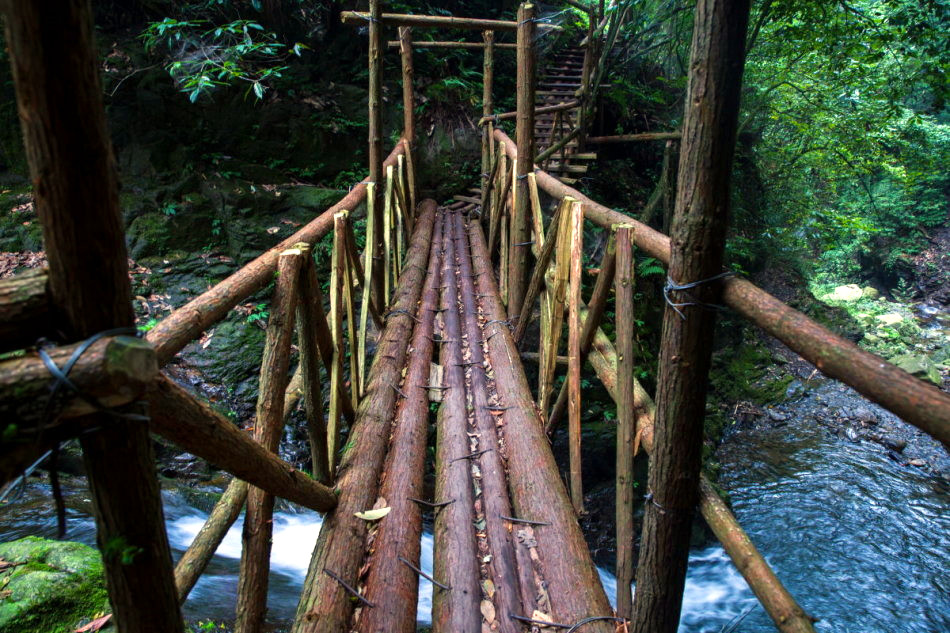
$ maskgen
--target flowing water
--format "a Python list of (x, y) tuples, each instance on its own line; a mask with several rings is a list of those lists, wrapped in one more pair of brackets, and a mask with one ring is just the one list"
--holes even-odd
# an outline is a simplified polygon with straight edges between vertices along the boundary
[[(842, 438), (802, 416), (776, 428), (739, 428), (729, 435), (720, 452), (723, 488), (730, 492), (737, 517), (785, 583), (809, 613), (820, 619), (815, 630), (838, 633), (941, 633), (950, 631), (950, 492), (946, 479), (903, 463), (879, 444)], [(721, 548), (711, 547), (692, 552), (682, 615), (681, 632), (716, 633), (726, 630), (742, 633), (775, 631), (773, 626)], [(279, 629), (291, 619), (321, 521), (317, 513), (287, 509), (276, 514), (269, 607), (270, 621)], [(188, 619), (232, 620), (240, 549), (240, 523), (231, 530), (184, 607)], [(19, 501), (0, 509), (0, 542), (31, 534), (51, 537), (56, 530), (46, 485), (33, 482)], [(176, 558), (185, 549), (208, 515), (191, 504), (180, 490), (164, 491), (167, 530)], [(69, 539), (94, 544), (94, 529), (83, 490), (70, 489)], [(419, 622), (428, 622), (432, 589), (425, 580), (420, 582)], [(432, 571), (432, 538), (428, 533), (423, 538), (423, 568)], [(608, 570), (599, 571), (612, 602), (617, 584)]]

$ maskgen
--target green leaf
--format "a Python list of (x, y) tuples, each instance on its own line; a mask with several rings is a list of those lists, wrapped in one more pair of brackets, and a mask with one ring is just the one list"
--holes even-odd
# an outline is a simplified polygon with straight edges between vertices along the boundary
[(391, 511), (391, 506), (377, 509), (354, 513), (355, 516), (366, 521), (376, 521), (388, 515)]
[(258, 99), (262, 99), (264, 92), (264, 87), (259, 82), (255, 82), (253, 85), (254, 92)]

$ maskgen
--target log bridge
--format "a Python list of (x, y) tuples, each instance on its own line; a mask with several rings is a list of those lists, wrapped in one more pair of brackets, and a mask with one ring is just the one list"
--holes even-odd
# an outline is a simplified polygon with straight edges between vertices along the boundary
[[(811, 633), (813, 619), (791, 596), (699, 469), (713, 315), (703, 306), (722, 303), (787, 344), (810, 362), (950, 446), (950, 397), (825, 329), (744, 279), (722, 273), (722, 251), (749, 1), (699, 0), (682, 130), (608, 139), (586, 137), (595, 97), (620, 16), (580, 2), (592, 25), (581, 47), (561, 52), (549, 69), (550, 94), (535, 100), (537, 33), (548, 31), (532, 4), (522, 4), (516, 21), (388, 14), (373, 0), (367, 13), (343, 13), (344, 24), (369, 25), (369, 177), (313, 221), (159, 323), (142, 338), (127, 335), (133, 316), (116, 178), (101, 99), (89, 1), (58, 5), (58, 20), (45, 19), (43, 3), (2, 2), (17, 97), (50, 267), (0, 282), (0, 405), (5, 425), (0, 446), (0, 483), (9, 482), (68, 438), (81, 438), (112, 606), (119, 631), (184, 631), (180, 607), (240, 511), (246, 507), (235, 631), (257, 633), (265, 623), (273, 501), (278, 496), (325, 514), (294, 621), (293, 632), (415, 631), (418, 578), (433, 584), (432, 630), (448, 632), (504, 631), (671, 632), (678, 627), (691, 520), (698, 509), (781, 632)], [(481, 187), (443, 205), (416, 197), (412, 29), (478, 30), (483, 42), (427, 42), (419, 47), (480, 49), (485, 57)], [(254, 428), (243, 431), (160, 372), (182, 348), (273, 278), (279, 272), (271, 304)], [(617, 403), (617, 608), (612, 610), (576, 520), (583, 510), (580, 368), (588, 361)], [(678, 145), (678, 175), (663, 171), (672, 238), (578, 193), (567, 178), (585, 143), (658, 141)], [(188, 551), (173, 567), (164, 524), (149, 431), (235, 476)], [(669, 271), (656, 403), (633, 377), (635, 250), (662, 261)], [(380, 63), (386, 27), (398, 27), (405, 117), (402, 137), (385, 160), (381, 153)], [(299, 403), (305, 411), (314, 472), (303, 474), (276, 456), (285, 420)], [(494, 49), (517, 52), (517, 112), (496, 114), (491, 110)], [(649, 488), (638, 567), (633, 566), (633, 459), (641, 448), (650, 456)], [(611, 234), (591, 296), (582, 297), (581, 266), (585, 222)], [(333, 246), (328, 311), (310, 247), (332, 231)], [(549, 434), (566, 420), (570, 448), (566, 486), (550, 449)], [(423, 489), (431, 402), (437, 402), (434, 494)], [(420, 569), (420, 537), (427, 516), (435, 527), (434, 571)], [(522, 349), (537, 332), (538, 385), (532, 390), (522, 366)], [(366, 249), (360, 254), (349, 214), (366, 204)], [(616, 318), (613, 342), (600, 327), (612, 296)], [(60, 342), (49, 350), (23, 347), (40, 335)], [(496, 123), (516, 119), (514, 142)], [(568, 368), (560, 392), (554, 389), (557, 366)], [(291, 373), (291, 345), (296, 339), (300, 363)], [(537, 126), (534, 114), (557, 116)], [(496, 33), (517, 39), (495, 44)]]

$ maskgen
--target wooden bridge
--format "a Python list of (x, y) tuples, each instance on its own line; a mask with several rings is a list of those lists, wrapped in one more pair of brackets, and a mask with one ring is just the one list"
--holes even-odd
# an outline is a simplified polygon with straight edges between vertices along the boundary
[[(368, 14), (344, 13), (344, 22), (370, 26), (370, 177), (300, 231), (167, 317), (142, 340), (126, 335), (133, 319), (116, 179), (101, 101), (88, 1), (57, 5), (62, 20), (48, 20), (38, 3), (3, 3), (18, 100), (50, 269), (0, 283), (0, 344), (5, 353), (41, 336), (57, 336), (61, 346), (11, 355), (0, 367), (7, 427), (0, 445), (0, 481), (7, 482), (59, 442), (79, 436), (85, 456), (112, 605), (119, 631), (183, 631), (180, 607), (228, 529), (246, 505), (236, 631), (259, 632), (264, 622), (274, 499), (279, 496), (326, 514), (296, 615), (294, 631), (414, 631), (419, 575), (434, 585), (432, 621), (434, 631), (676, 631), (682, 595), (690, 524), (697, 506), (780, 631), (812, 632), (812, 620), (782, 585), (700, 470), (702, 426), (713, 320), (707, 305), (724, 304), (778, 338), (818, 367), (950, 446), (950, 397), (818, 325), (742, 278), (723, 274), (722, 255), (748, 3), (740, 0), (698, 1), (683, 131), (658, 135), (681, 145), (673, 240), (569, 187), (573, 165), (583, 164), (589, 119), (611, 41), (612, 20), (593, 8), (583, 54), (563, 54), (552, 67), (564, 81), (551, 80), (554, 103), (536, 102), (536, 30), (548, 28), (526, 3), (515, 22), (385, 14), (374, 0)], [(443, 205), (417, 198), (411, 28), (480, 30), (483, 42), (437, 42), (426, 46), (481, 48), (485, 54), (483, 182), (478, 195)], [(650, 474), (635, 599), (621, 589), (613, 612), (586, 547), (576, 516), (583, 511), (580, 368), (586, 359), (617, 402), (617, 587), (628, 588), (633, 580), (633, 458), (641, 448), (651, 455)], [(184, 346), (275, 277), (253, 438), (159, 372)], [(164, 523), (149, 430), (235, 476), (192, 546), (173, 569)], [(656, 406), (633, 376), (633, 249), (660, 260), (669, 270)], [(384, 27), (399, 27), (405, 110), (404, 136), (383, 160), (379, 92)], [(285, 419), (300, 400), (306, 410), (314, 476), (297, 471), (276, 456)], [(513, 49), (518, 58), (517, 113), (492, 112), (492, 61), (496, 50)], [(612, 232), (596, 282), (586, 304), (581, 294), (582, 228), (587, 221)], [(309, 246), (332, 232), (334, 241), (328, 315)], [(430, 401), (438, 401), (435, 495), (423, 494)], [(570, 481), (563, 486), (547, 434), (565, 418), (569, 429)], [(423, 516), (435, 521), (435, 566), (431, 577), (418, 568)], [(522, 368), (521, 349), (537, 323), (539, 386), (533, 393)], [(367, 247), (359, 254), (348, 213), (367, 205)], [(558, 395), (553, 390), (564, 326), (567, 330), (567, 379)], [(611, 291), (615, 292), (614, 342), (600, 328)], [(494, 124), (508, 117), (518, 123), (515, 142)], [(295, 334), (301, 360), (291, 376), (290, 353)], [(329, 410), (321, 392), (321, 365), (329, 378)], [(494, 42), (514, 32), (517, 42)]]

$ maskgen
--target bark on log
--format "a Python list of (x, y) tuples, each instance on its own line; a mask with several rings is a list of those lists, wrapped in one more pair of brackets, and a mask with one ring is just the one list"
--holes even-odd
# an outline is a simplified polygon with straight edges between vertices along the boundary
[[(103, 104), (90, 0), (24, 2), (3, 0), (0, 5), (3, 11), (8, 48), (37, 215), (41, 223), (49, 267), (49, 290), (54, 312), (54, 329), (63, 333), (67, 342), (74, 342), (112, 328), (134, 326), (126, 248), (118, 192), (117, 175)], [(118, 631), (183, 632), (183, 623), (176, 596), (172, 566), (148, 425), (141, 422), (120, 421), (98, 414), (86, 420), (100, 429), (82, 436), (81, 441), (97, 526), (97, 543), (103, 554), (107, 587)]]
[(34, 344), (36, 340), (52, 331), (51, 307), (48, 286), (48, 270), (44, 268), (26, 271), (8, 279), (0, 280), (0, 351), (25, 348)]
[[(630, 226), (620, 226), (616, 232), (616, 302), (615, 306), (616, 322), (616, 337), (618, 344), (618, 363), (617, 372), (620, 379), (617, 404), (617, 419), (615, 483), (616, 504), (615, 513), (617, 556), (615, 577), (617, 581), (617, 614), (630, 621), (633, 616), (631, 585), (634, 578), (634, 456), (634, 442), (636, 423), (634, 396), (634, 340), (635, 334), (634, 317), (634, 294), (635, 290), (634, 259)], [(588, 324), (594, 320), (589, 315), (585, 323), (585, 334)]]
[[(543, 522), (549, 525), (536, 526), (537, 547), (556, 622), (573, 623), (589, 617), (612, 615), (612, 611), (591, 558), (541, 424), (510, 332), (502, 322), (486, 325), (489, 353), (502, 406), (508, 407), (504, 414), (509, 457), (509, 489), (518, 517)], [(478, 223), (470, 222), (468, 226), (474, 270), (487, 315), (491, 319), (504, 319), (484, 238)], [(612, 622), (598, 620), (586, 625), (585, 630), (596, 633), (613, 633), (615, 626)]]
[[(614, 279), (616, 267), (616, 250), (614, 237), (610, 236), (601, 264), (600, 270), (592, 294), (587, 314), (583, 320), (583, 328), (580, 341), (580, 364), (584, 363), (588, 357), (595, 334), (599, 328)], [(568, 391), (566, 381), (562, 386), (557, 400), (552, 408), (545, 430), (550, 435), (567, 409), (568, 401)]]
[[(723, 280), (722, 302), (780, 340), (827, 375), (849, 385), (868, 398), (950, 447), (950, 395), (925, 382), (832, 332), (745, 279), (733, 277)], [(617, 224), (630, 223), (635, 229), (635, 244), (646, 254), (668, 265), (670, 254), (670, 241), (668, 237), (628, 216), (598, 203), (543, 171), (536, 170), (538, 185), (548, 194), (558, 199), (569, 195), (584, 203), (586, 218), (605, 229)], [(518, 150), (503, 131), (495, 129), (495, 139), (505, 144), (505, 152), (510, 157), (516, 156)]]
[[(366, 179), (358, 184), (342, 199), (297, 232), (249, 263), (226, 279), (190, 302), (174, 311), (147, 333), (146, 339), (155, 346), (160, 365), (166, 364), (185, 346), (211, 325), (224, 317), (232, 308), (268, 283), (273, 277), (279, 253), (299, 242), (316, 243), (332, 229), (334, 214), (345, 209), (353, 209), (366, 200)], [(404, 152), (403, 143), (399, 142), (382, 165), (396, 165), (397, 157)]]
[(414, 311), (422, 289), (436, 206), (433, 200), (424, 200), (421, 204), (405, 269), (370, 372), (366, 396), (361, 403), (338, 474), (339, 503), (334, 511), (327, 514), (314, 550), (292, 630), (296, 633), (319, 631), (334, 633), (346, 629), (353, 607), (344, 588), (327, 571), (336, 575), (352, 586), (357, 582), (367, 525), (353, 514), (370, 509), (376, 500), (378, 482), (385, 456), (396, 393), (395, 389), (404, 365), (413, 319), (407, 312)]
[[(481, 42), (466, 42), (444, 41), (421, 41), (415, 43), (415, 48), (420, 49), (434, 48), (453, 49), (484, 49), (487, 45)], [(513, 43), (495, 43), (494, 48), (499, 49), (516, 50), (517, 45)], [(400, 44), (399, 41), (389, 41), (387, 45), (391, 48), (398, 48)], [(486, 31), (486, 33), (492, 33), (492, 31)]]
[[(785, 633), (813, 633), (812, 620), (797, 603), (753, 544), (733, 514), (715, 491), (708, 479), (703, 474), (700, 481), (700, 511), (725, 550), (779, 630)], [(588, 358), (598, 377), (616, 402), (618, 398), (617, 352), (607, 336), (598, 328), (594, 341), (594, 346)], [(653, 452), (653, 427), (656, 408), (653, 399), (634, 378), (634, 406), (639, 444), (648, 454)], [(582, 308), (582, 315), (587, 311)]]
[[(389, 13), (382, 13), (378, 19), (387, 26), (441, 28), (503, 32), (515, 32), (518, 28), (518, 22), (497, 20), (465, 18), (446, 16), (433, 16)], [(366, 26), (370, 16), (365, 12), (345, 11), (340, 14), (342, 23), (351, 26)], [(547, 24), (539, 24), (538, 29), (561, 30), (559, 26)]]
[[(158, 367), (153, 348), (142, 340), (127, 335), (101, 339), (89, 347), (79, 358), (67, 376), (79, 391), (79, 395), (62, 384), (54, 401), (50, 401), (50, 385), (57, 382), (36, 352), (0, 363), (0, 415), (6, 430), (0, 446), (21, 441), (42, 441), (42, 431), (57, 423), (57, 418), (71, 418), (96, 412), (94, 405), (82, 396), (92, 398), (108, 409), (130, 403), (140, 396), (158, 374)], [(81, 343), (48, 350), (49, 356), (58, 367), (63, 368)]]
[[(235, 477), (214, 507), (207, 520), (175, 566), (175, 580), (180, 604), (184, 602), (203, 572), (230, 528), (239, 516), (247, 498), (248, 483)], [(283, 412), (284, 421), (289, 417), (303, 395), (303, 368), (299, 365), (285, 392)]]
[(294, 468), (265, 449), (209, 406), (193, 398), (189, 393), (165, 376), (160, 376), (153, 384), (149, 392), (149, 412), (151, 416), (151, 430), (185, 450), (244, 480), (275, 495), (319, 512), (325, 512), (333, 508), (337, 501), (334, 491)]
[[(719, 304), (719, 288), (713, 283), (700, 283), (686, 294), (676, 289), (670, 293), (664, 315), (659, 360), (654, 451), (650, 459), (647, 494), (653, 498), (645, 505), (631, 629), (633, 633), (675, 633), (678, 629), (687, 568), (691, 527), (699, 493), (706, 397), (716, 315), (703, 306)], [(673, 218), (669, 278), (680, 284), (711, 279), (721, 273), (730, 204), (730, 182), (738, 117), (749, 0), (700, 0), (696, 5), (684, 121), (675, 214)]]
[[(428, 386), (433, 350), (433, 328), (441, 283), (441, 240), (433, 239), (430, 247), (428, 269), (418, 315), (419, 321), (413, 333), (409, 362), (402, 390), (408, 397), (398, 404), (380, 494), (392, 511), (379, 521), (366, 580), (366, 598), (376, 606), (362, 610), (356, 629), (366, 633), (415, 633), (419, 579), (415, 572), (399, 560), (401, 556), (419, 568), (422, 527), (422, 510), (411, 498), (422, 498), (428, 427)], [(442, 214), (438, 214), (432, 234), (438, 236), (441, 232)]]
[(672, 132), (659, 132), (609, 136), (587, 137), (587, 142), (591, 144), (606, 144), (645, 141), (668, 140), (680, 140), (681, 136), (681, 132), (676, 131)]
[[(300, 294), (296, 314), (298, 344), (300, 349), (298, 371), (306, 414), (308, 435), (311, 453), (313, 479), (330, 485), (330, 464), (328, 456), (327, 425), (324, 417), (321, 379), (319, 362), (325, 347), (324, 366), (330, 368), (325, 356), (332, 360), (332, 341), (327, 340), (330, 334), (323, 306), (323, 301), (313, 259), (308, 248), (299, 281)], [(337, 396), (345, 400), (344, 394), (340, 392)], [(285, 420), (287, 399), (285, 395)]]
[(506, 465), (502, 457), (495, 416), (488, 410), (488, 381), (485, 373), (482, 333), (478, 320), (475, 288), (471, 263), (466, 247), (467, 240), (460, 221), (456, 224), (452, 213), (455, 249), (459, 256), (458, 275), (461, 294), (461, 317), (469, 351), (470, 395), (478, 440), (478, 451), (486, 451), (476, 458), (481, 470), (482, 504), (491, 556), (489, 567), (495, 588), (494, 604), (499, 630), (506, 633), (514, 633), (522, 628), (510, 616), (533, 612), (536, 593), (532, 563), (526, 548), (519, 548), (523, 555), (517, 559), (512, 535), (502, 517), (513, 515), (507, 489)]
[(227, 532), (239, 516), (247, 498), (249, 485), (244, 481), (234, 478), (212, 510), (209, 517), (175, 566), (175, 580), (179, 602), (183, 604), (204, 571)]
[(527, 174), (533, 171), (535, 150), (535, 97), (536, 63), (535, 41), (536, 27), (535, 16), (537, 7), (530, 3), (522, 3), (518, 9), (516, 101), (517, 116), (516, 123), (516, 139), (520, 152), (516, 162), (516, 176), (512, 183), (514, 202), (509, 235), (510, 246), (507, 301), (509, 318), (513, 318), (524, 302), (530, 235), (530, 206), (529, 191), (526, 180)]
[(435, 516), (434, 535), (434, 576), (452, 588), (433, 592), (432, 620), (434, 633), (475, 633), (481, 630), (479, 572), (474, 524), (474, 499), (470, 464), (466, 457), (470, 452), (466, 414), (465, 379), (462, 365), (461, 336), (458, 307), (458, 283), (456, 263), (456, 242), (453, 238), (455, 228), (452, 216), (447, 214), (443, 225), (444, 247), (443, 282), (441, 305), (443, 312), (445, 342), (442, 347), (440, 358), (446, 390), (439, 412), (437, 427), (435, 498), (440, 501), (452, 501)]
[[(284, 427), (284, 396), (288, 384), (291, 346), (294, 329), (299, 277), (305, 254), (299, 249), (291, 249), (279, 254), (276, 287), (271, 304), (261, 365), (254, 431), (254, 439), (270, 453), (277, 454)], [(242, 551), (238, 584), (235, 633), (255, 633), (263, 628), (269, 578), (273, 512), (275, 497), (259, 487), (251, 486), (248, 491), (246, 512), (242, 533)]]

